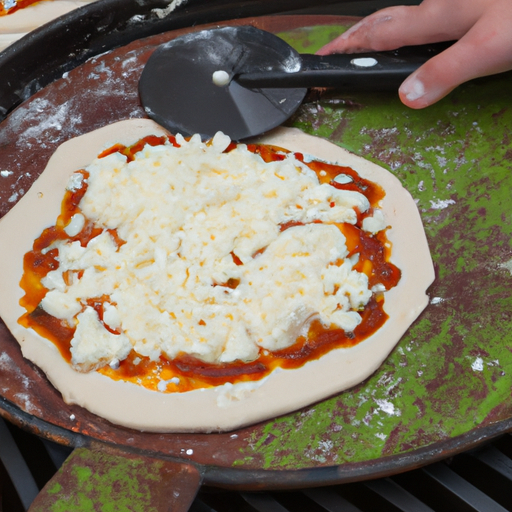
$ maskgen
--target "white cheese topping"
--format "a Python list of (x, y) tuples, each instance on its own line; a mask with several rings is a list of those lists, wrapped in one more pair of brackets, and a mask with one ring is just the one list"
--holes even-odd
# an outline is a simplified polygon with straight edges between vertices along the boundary
[(70, 176), (66, 189), (73, 192), (81, 188), (84, 178), (83, 174), (79, 173), (80, 172), (75, 172)]
[(372, 233), (376, 233), (386, 228), (387, 227), (386, 220), (381, 210), (376, 209), (373, 214), (374, 215), (364, 218), (363, 221), (362, 226), (365, 231)]
[(65, 227), (65, 231), (68, 236), (73, 237), (81, 232), (85, 224), (85, 217), (79, 213), (74, 215), (71, 219), (69, 224)]
[(121, 360), (126, 358), (130, 352), (132, 347), (128, 338), (123, 334), (117, 335), (113, 334), (106, 330), (100, 322), (96, 311), (92, 308), (87, 306), (84, 311), (79, 314), (77, 318), (78, 322), (74, 337), (71, 343), (71, 353), (74, 364), (83, 365), (85, 369), (89, 370), (107, 364), (116, 359)]
[[(107, 230), (82, 247), (79, 242), (57, 241), (59, 268), (47, 275), (42, 284), (49, 289), (41, 305), (51, 315), (78, 327), (72, 343), (72, 362), (85, 370), (125, 358), (133, 347), (138, 354), (155, 360), (163, 353), (172, 359), (182, 351), (210, 362), (248, 361), (257, 357), (261, 347), (271, 351), (291, 346), (298, 336), (305, 333), (313, 317), (351, 332), (361, 320), (357, 312), (371, 297), (367, 276), (352, 269), (358, 257), (347, 258), (346, 238), (332, 222), (356, 224), (355, 208), (364, 213), (370, 205), (362, 194), (319, 183), (316, 174), (290, 154), (282, 161), (267, 163), (241, 145), (228, 153), (223, 153), (230, 140), (219, 133), (208, 146), (195, 136), (188, 142), (178, 136), (179, 149), (169, 144), (144, 147), (131, 163), (119, 152), (94, 161), (89, 167), (88, 189), (79, 205), (84, 216), (105, 229), (113, 229), (125, 243), (118, 246)], [(111, 299), (104, 307), (103, 323), (85, 301), (105, 295)], [(281, 231), (280, 226), (291, 221), (304, 223)], [(71, 221), (73, 233), (81, 226), (79, 220)], [(369, 230), (386, 224), (380, 219)], [(78, 177), (74, 177), (69, 187), (76, 188)]]

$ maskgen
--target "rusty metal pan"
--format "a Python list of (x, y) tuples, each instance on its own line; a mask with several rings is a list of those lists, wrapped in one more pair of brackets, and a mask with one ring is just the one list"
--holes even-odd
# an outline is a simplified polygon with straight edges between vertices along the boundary
[[(352, 94), (347, 97), (315, 90), (289, 124), (331, 140), (392, 170), (417, 199), (436, 267), (436, 280), (430, 290), (431, 303), (380, 369), (356, 388), (290, 415), (225, 434), (146, 434), (118, 427), (76, 406), (66, 405), (39, 370), (24, 360), (14, 339), (0, 322), (0, 415), (48, 439), (76, 448), (59, 485), (77, 487), (81, 483), (69, 477), (71, 467), (102, 473), (108, 463), (131, 473), (138, 482), (148, 481), (158, 473), (165, 485), (189, 483), (182, 495), (192, 495), (200, 482), (230, 488), (290, 488), (353, 481), (412, 469), (472, 447), (512, 428), (512, 330), (512, 268), (510, 200), (512, 143), (508, 135), (512, 117), (507, 90), (509, 74), (469, 83), (429, 110), (411, 112), (400, 104), (395, 94)], [(67, 72), (85, 81), (85, 87), (94, 94), (94, 71), (103, 69), (105, 50), (143, 56), (164, 38), (146, 3), (150, 27), (141, 29), (142, 40), (130, 29), (112, 44), (81, 41), (70, 67), (61, 55), (54, 58), (58, 71), (46, 75), (41, 64), (26, 68), (3, 92), (6, 119), (0, 126), (0, 160), (3, 169), (19, 169), (0, 176), (0, 215), (5, 214), (41, 171), (56, 146), (73, 135), (122, 118), (144, 116), (132, 93), (137, 76), (123, 77), (124, 93), (95, 104), (94, 112), (83, 112), (79, 123), (70, 116), (57, 117), (57, 103), (73, 110), (94, 96), (63, 100), (63, 88), (41, 88)], [(308, 16), (263, 16), (262, 8), (285, 10), (287, 2), (259, 2), (257, 7), (220, 2), (218, 8), (200, 1), (176, 10), (162, 30), (174, 30), (176, 35), (191, 29), (194, 18), (209, 26), (230, 19), (229, 24), (248, 23), (281, 35), (300, 52), (311, 50), (355, 21), (344, 17)], [(98, 19), (100, 11), (116, 10), (117, 3), (102, 0), (79, 16), (73, 14), (19, 43), (20, 55), (26, 55), (59, 28), (66, 32)], [(47, 104), (46, 121), (35, 126), (22, 113), (36, 104)], [(0, 74), (14, 73), (16, 51), (0, 53)], [(44, 146), (28, 136), (36, 129), (47, 138)], [(8, 145), (24, 143), (26, 148), (16, 155)], [(62, 495), (45, 492), (40, 499), (57, 499)], [(137, 464), (141, 459), (152, 472), (144, 473)], [(258, 17), (248, 18), (253, 7)], [(19, 99), (26, 102), (13, 110)], [(152, 493), (156, 501), (161, 490)]]

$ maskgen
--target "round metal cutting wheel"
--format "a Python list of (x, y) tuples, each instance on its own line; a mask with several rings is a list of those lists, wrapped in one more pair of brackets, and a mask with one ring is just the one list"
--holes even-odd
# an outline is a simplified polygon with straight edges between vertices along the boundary
[(251, 89), (243, 87), (236, 82), (236, 77), (242, 73), (272, 69), (294, 72), (300, 68), (301, 62), (299, 54), (277, 36), (248, 26), (240, 27), (227, 27), (193, 33), (173, 40), (159, 47), (153, 54), (145, 66), (139, 84), (140, 97), (147, 115), (174, 134), (178, 133), (188, 136), (198, 133), (205, 139), (210, 138), (218, 131), (222, 131), (234, 140), (239, 140), (265, 132), (281, 124), (292, 115), (301, 103), (306, 93), (307, 88), (265, 88)]

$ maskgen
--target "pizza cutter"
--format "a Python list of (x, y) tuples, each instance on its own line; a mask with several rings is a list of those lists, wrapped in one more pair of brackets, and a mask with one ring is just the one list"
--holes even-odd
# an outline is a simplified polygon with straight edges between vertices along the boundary
[(171, 132), (189, 136), (198, 132), (204, 139), (210, 138), (218, 131), (222, 131), (234, 140), (240, 140), (263, 133), (283, 123), (295, 112), (303, 100), (309, 87), (333, 87), (362, 90), (395, 90), (405, 78), (439, 50), (435, 45), (403, 48), (397, 51), (365, 54), (343, 54), (324, 56), (300, 54), (276, 35), (250, 26), (237, 26), (200, 31), (177, 38), (157, 48), (148, 61), (142, 73), (139, 84), (139, 94), (147, 115)]

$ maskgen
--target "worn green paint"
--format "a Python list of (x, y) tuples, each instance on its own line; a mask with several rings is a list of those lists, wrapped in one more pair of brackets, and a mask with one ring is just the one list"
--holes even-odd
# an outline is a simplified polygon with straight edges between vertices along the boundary
[[(430, 291), (431, 298), (436, 298), (403, 338), (384, 364), (374, 375), (353, 389), (297, 413), (280, 418), (252, 431), (235, 465), (241, 467), (257, 459), (268, 469), (296, 468), (366, 461), (403, 453), (466, 433), (477, 427), (512, 416), (512, 278), (512, 137), (512, 109), (509, 92), (512, 76), (507, 74), (479, 80), (461, 87), (436, 105), (422, 111), (413, 111), (403, 106), (395, 93), (343, 95), (304, 105), (289, 124), (312, 134), (327, 138), (335, 143), (384, 166), (397, 176), (418, 202), (438, 276)], [(313, 52), (333, 36), (343, 31), (344, 27), (318, 27), (280, 34), (300, 51)]]
[(279, 36), (300, 53), (314, 53), (326, 44), (344, 32), (347, 27), (338, 25), (325, 25), (320, 28), (318, 27), (307, 27), (295, 29), (295, 30), (278, 34)]
[(56, 482), (51, 487), (47, 489), (48, 494), (50, 495), (54, 495), (59, 493), (62, 489), (62, 487), (60, 483)]
[(113, 455), (106, 452), (87, 449), (76, 449), (56, 477), (62, 478), (62, 482), (52, 482), (51, 487), (42, 491), (40, 499), (46, 498), (43, 494), (47, 494), (50, 501), (45, 502), (45, 512), (119, 512), (157, 512), (158, 508), (152, 504), (154, 497), (151, 488), (152, 483), (160, 481), (160, 472), (163, 462), (133, 458), (123, 455)]

